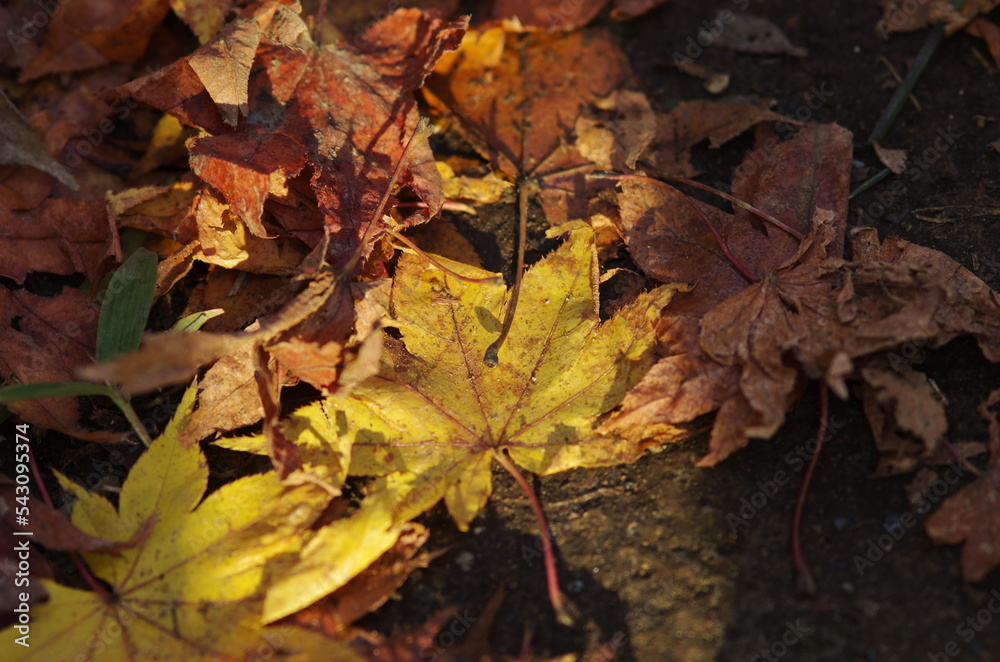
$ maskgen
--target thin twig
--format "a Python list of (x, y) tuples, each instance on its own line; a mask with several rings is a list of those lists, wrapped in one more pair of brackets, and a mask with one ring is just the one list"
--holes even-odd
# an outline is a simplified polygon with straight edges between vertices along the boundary
[(414, 242), (404, 235), (389, 227), (388, 232), (392, 237), (405, 245), (411, 250), (436, 268), (450, 276), (461, 281), (469, 283), (480, 284), (491, 283), (497, 280), (497, 276), (492, 276), (481, 278), (473, 278), (464, 276), (445, 266), (439, 261), (429, 254), (424, 251)]
[[(891, 75), (898, 85), (902, 83), (902, 78), (889, 60), (885, 56), (881, 55), (879, 57), (880, 61), (884, 64)], [(918, 112), (922, 112), (922, 108), (919, 102), (911, 92), (908, 96), (911, 103)]]
[[(945, 24), (938, 23), (933, 27), (902, 82), (899, 84), (868, 139), (869, 144), (878, 142), (882, 139), (897, 117), (923, 71), (929, 63), (945, 34)], [(956, 10), (962, 7), (964, 0), (954, 0), (952, 4)]]

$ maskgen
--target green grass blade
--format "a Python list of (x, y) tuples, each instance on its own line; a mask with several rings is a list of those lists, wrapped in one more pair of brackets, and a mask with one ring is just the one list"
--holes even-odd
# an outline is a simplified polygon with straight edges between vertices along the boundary
[(154, 295), (158, 260), (156, 254), (143, 248), (138, 248), (111, 277), (101, 309), (97, 337), (96, 360), (102, 362), (111, 360), (122, 354), (133, 352), (138, 349), (148, 318)]

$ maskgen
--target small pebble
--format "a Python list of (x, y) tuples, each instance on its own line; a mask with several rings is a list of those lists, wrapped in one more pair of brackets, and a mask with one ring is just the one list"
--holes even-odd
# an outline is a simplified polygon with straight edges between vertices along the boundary
[(468, 551), (464, 551), (457, 555), (455, 560), (456, 564), (465, 572), (469, 572), (472, 568), (475, 562), (475, 558), (474, 554)]

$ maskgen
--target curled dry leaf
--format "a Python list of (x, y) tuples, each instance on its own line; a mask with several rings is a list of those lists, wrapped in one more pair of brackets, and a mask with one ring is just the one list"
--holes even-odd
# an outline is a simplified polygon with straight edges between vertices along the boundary
[(4, 139), (0, 144), (0, 164), (27, 166), (46, 172), (70, 188), (76, 190), (78, 186), (71, 173), (53, 157), (35, 131), (25, 121), (21, 114), (3, 91), (0, 91), (0, 135)]
[(892, 367), (885, 359), (869, 362), (860, 372), (864, 385), (862, 396), (865, 413), (871, 427), (880, 456), (876, 475), (888, 475), (913, 472), (919, 465), (921, 460), (929, 458), (939, 451), (947, 430), (947, 419), (943, 399), (924, 375), (903, 362)]
[[(458, 45), (465, 23), (448, 23), (415, 10), (398, 10), (370, 27), (360, 41), (319, 46), (310, 41), (303, 20), (287, 6), (264, 0), (248, 7), (234, 25), (187, 58), (121, 88), (118, 92), (173, 114), (190, 126), (200, 127), (209, 133), (190, 148), (192, 170), (221, 193), (230, 208), (258, 238), (270, 235), (263, 222), (265, 202), (299, 174), (311, 171), (310, 185), (319, 208), (313, 222), (330, 236), (334, 263), (342, 265), (360, 248), (366, 255), (372, 245), (359, 246), (368, 224), (382, 221), (373, 217), (405, 146), (417, 126), (418, 115), (411, 96), (443, 52)], [(403, 165), (397, 184), (409, 187), (428, 204), (427, 212), (410, 217), (408, 223), (417, 223), (437, 213), (442, 202), (441, 185), (425, 135), (417, 137), (409, 162)], [(215, 66), (225, 53), (237, 51), (244, 54), (241, 67)], [(247, 121), (231, 127), (242, 111), (244, 98), (260, 100), (246, 105)]]

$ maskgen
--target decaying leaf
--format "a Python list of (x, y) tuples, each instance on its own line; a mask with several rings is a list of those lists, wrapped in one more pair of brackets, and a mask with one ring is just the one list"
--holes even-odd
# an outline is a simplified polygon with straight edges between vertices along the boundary
[(988, 423), (990, 458), (987, 468), (983, 475), (947, 499), (942, 505), (925, 523), (925, 528), (931, 539), (940, 544), (955, 544), (964, 543), (961, 556), (962, 575), (968, 581), (982, 581), (990, 571), (1000, 565), (1000, 422), (990, 408), (1000, 403), (1000, 390), (995, 390), (979, 408), (980, 413)]
[[(67, 288), (56, 297), (42, 297), (21, 291), (12, 292), (0, 287), (0, 318), (4, 331), (0, 336), (0, 372), (14, 383), (74, 381), (74, 369), (92, 363), (95, 351), (98, 308), (91, 298), (77, 290)], [(79, 405), (77, 398), (62, 397), (48, 399), (19, 401), (8, 404), (9, 409), (28, 422), (81, 439), (104, 442), (118, 442), (122, 436), (108, 431), (90, 430), (81, 425)]]
[[(124, 86), (119, 92), (175, 115), (185, 123), (208, 132), (190, 147), (192, 171), (219, 191), (232, 211), (256, 237), (271, 236), (263, 220), (265, 201), (287, 189), (287, 181), (311, 169), (310, 184), (319, 209), (313, 223), (329, 235), (334, 264), (341, 265), (360, 249), (367, 253), (371, 246), (359, 246), (368, 224), (382, 222), (374, 216), (404, 148), (419, 122), (410, 93), (420, 85), (442, 52), (457, 45), (465, 28), (462, 22), (448, 23), (415, 10), (398, 10), (370, 27), (362, 40), (321, 46), (311, 43), (304, 21), (291, 9), (272, 0), (262, 0), (247, 8), (241, 18), (196, 52), (162, 70)], [(402, 164), (397, 184), (409, 187), (428, 204), (428, 212), (410, 217), (409, 223), (421, 222), (438, 211), (442, 202), (440, 180), (425, 136), (417, 136), (409, 163)], [(230, 52), (239, 52), (241, 65), (230, 64)], [(243, 113), (247, 120), (232, 128)]]
[(0, 208), (0, 274), (21, 283), (29, 271), (44, 272), (65, 275), (80, 273), (85, 275), (89, 283), (98, 284), (110, 266), (121, 259), (121, 250), (115, 229), (109, 220), (104, 204), (100, 202), (81, 202), (50, 197), (31, 213), (16, 213)]
[(0, 135), (4, 139), (0, 144), (0, 164), (29, 166), (50, 174), (71, 189), (77, 189), (78, 185), (70, 172), (51, 155), (39, 137), (27, 123), (4, 92), (0, 90)]
[(705, 40), (713, 46), (722, 47), (742, 52), (758, 54), (786, 54), (798, 57), (804, 57), (809, 53), (806, 49), (794, 45), (777, 26), (767, 19), (740, 12), (731, 15), (731, 20), (725, 23), (720, 19), (716, 19), (717, 23), (725, 25), (716, 35), (706, 31), (699, 34), (699, 42)]

